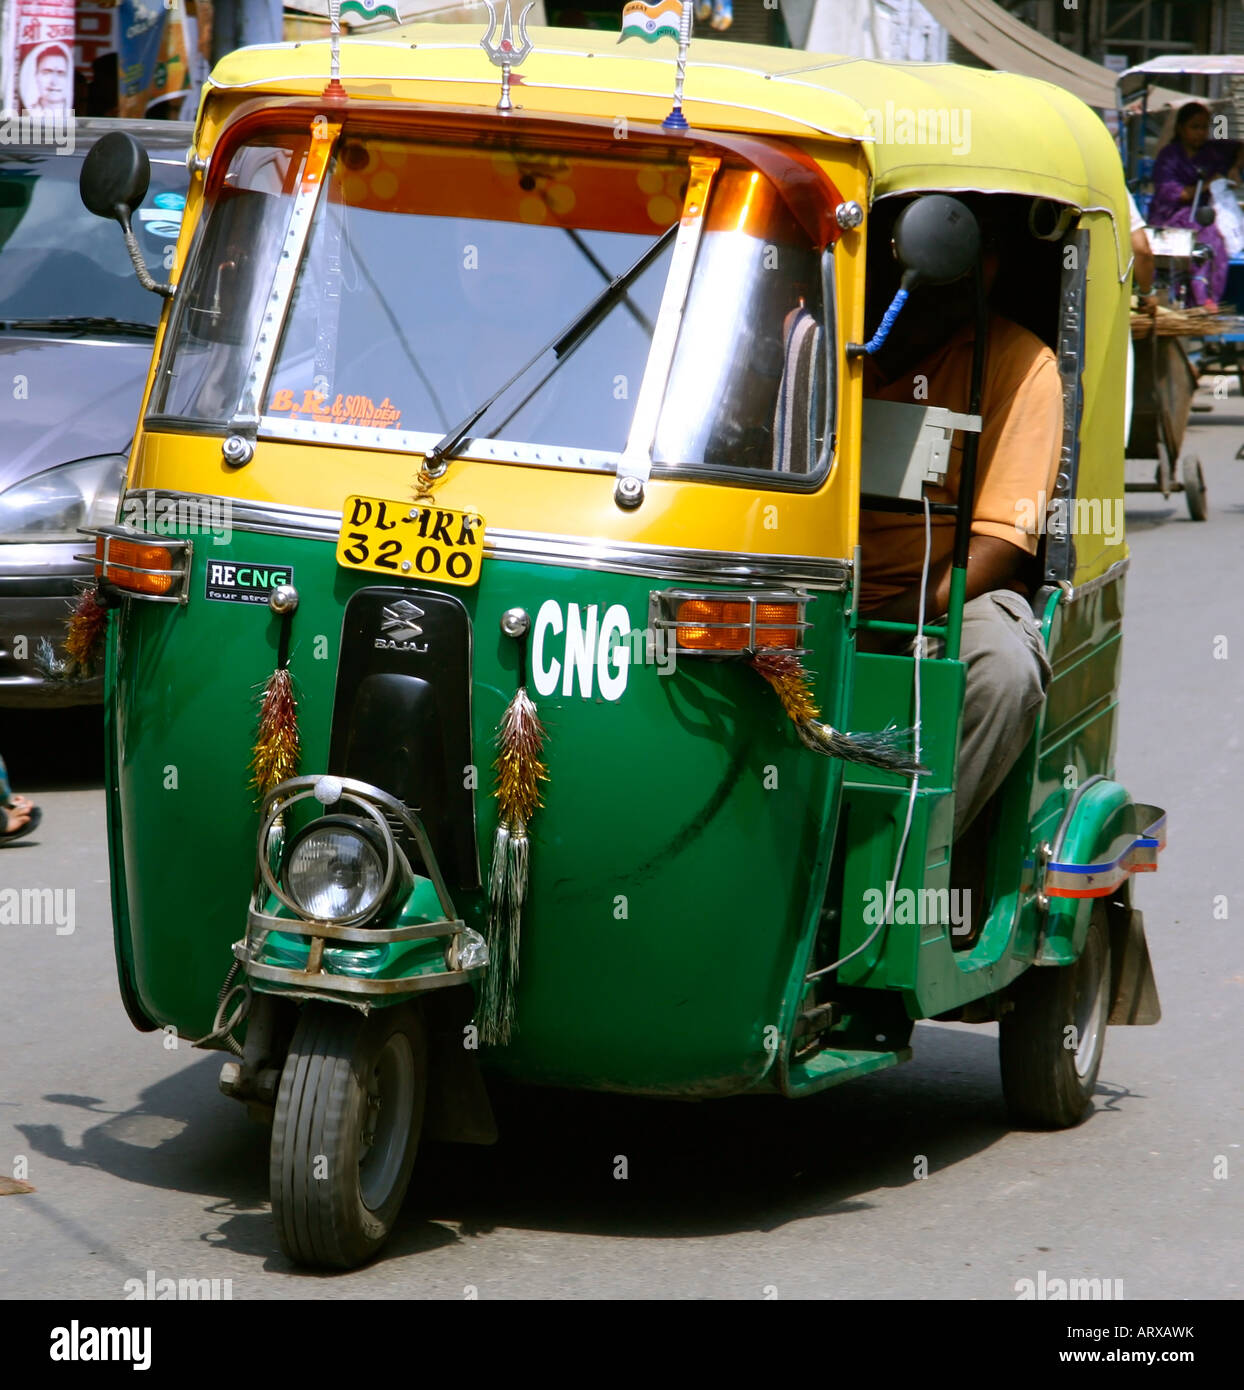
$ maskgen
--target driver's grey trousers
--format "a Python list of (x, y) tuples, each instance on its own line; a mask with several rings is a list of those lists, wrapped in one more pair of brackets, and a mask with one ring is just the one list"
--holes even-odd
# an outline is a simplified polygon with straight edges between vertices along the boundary
[[(1010, 590), (997, 590), (979, 596), (965, 604), (959, 656), (967, 668), (958, 768), (954, 836), (959, 839), (1004, 780), (1032, 735), (1051, 673), (1037, 621), (1026, 598)], [(864, 630), (858, 638), (860, 651), (910, 651), (910, 640), (885, 637)], [(933, 626), (945, 622), (943, 617), (929, 622)], [(935, 655), (942, 644), (937, 638), (933, 650)]]
[(1032, 735), (1051, 673), (1038, 623), (1026, 598), (1010, 590), (995, 590), (973, 599), (964, 606), (960, 658), (967, 666), (962, 731), (958, 768), (954, 834), (956, 839), (966, 830), (1005, 778)]

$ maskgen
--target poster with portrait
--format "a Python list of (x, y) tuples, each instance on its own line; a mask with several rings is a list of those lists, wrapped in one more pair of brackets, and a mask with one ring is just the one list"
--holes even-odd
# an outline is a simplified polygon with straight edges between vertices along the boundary
[(13, 21), (14, 17), (13, 8), (10, 4), (0, 4), (0, 118), (13, 115), (16, 111), (16, 99), (13, 85), (14, 29)]
[(73, 59), (75, 31), (75, 0), (8, 0), (12, 11), (12, 75), (10, 80), (15, 91), (17, 113), (49, 115), (72, 112), (74, 101)]

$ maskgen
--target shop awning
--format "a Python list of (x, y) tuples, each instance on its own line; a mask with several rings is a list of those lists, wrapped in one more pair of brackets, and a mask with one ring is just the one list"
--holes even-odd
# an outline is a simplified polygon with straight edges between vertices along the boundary
[[(1153, 86), (1155, 78), (1180, 76), (1199, 77), (1223, 76), (1236, 79), (1244, 78), (1244, 55), (1235, 54), (1199, 55), (1182, 54), (1157, 57), (1127, 70), (1118, 78), (1120, 90), (1129, 101), (1147, 88), (1149, 109), (1154, 109), (1163, 105), (1179, 105), (1192, 98), (1188, 92), (1171, 91)], [(1229, 102), (1229, 96), (1223, 96), (1218, 102)]]
[(920, 0), (926, 10), (963, 46), (991, 67), (1047, 81), (1062, 87), (1095, 109), (1104, 110), (1117, 107), (1116, 72), (1068, 50), (1034, 30), (990, 0)]

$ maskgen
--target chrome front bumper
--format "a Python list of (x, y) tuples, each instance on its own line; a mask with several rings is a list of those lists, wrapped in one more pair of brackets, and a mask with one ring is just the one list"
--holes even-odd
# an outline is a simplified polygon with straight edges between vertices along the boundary
[[(419, 816), (395, 798), (368, 784), (354, 779), (323, 776), (303, 776), (281, 783), (265, 797), (261, 809), (255, 880), (244, 939), (234, 945), (234, 955), (249, 978), (285, 987), (282, 991), (317, 998), (348, 998), (353, 1002), (369, 998), (405, 995), (462, 984), (482, 974), (485, 964), (462, 966), (463, 950), (476, 935), (457, 914)], [(374, 912), (336, 920), (307, 919), (283, 890), (274, 867), (271, 836), (280, 833), (286, 812), (296, 803), (313, 797), (328, 809), (358, 808), (380, 829), (384, 838), (387, 886), (396, 872), (401, 853), (394, 831), (407, 830), (414, 839), (443, 915), (437, 920), (378, 927), (365, 925)], [(326, 969), (325, 948), (337, 944), (384, 945), (444, 938), (443, 969), (381, 979)], [(310, 946), (304, 969), (278, 965), (263, 959), (270, 933), (308, 937)], [(298, 916), (281, 916), (263, 909), (272, 894)]]

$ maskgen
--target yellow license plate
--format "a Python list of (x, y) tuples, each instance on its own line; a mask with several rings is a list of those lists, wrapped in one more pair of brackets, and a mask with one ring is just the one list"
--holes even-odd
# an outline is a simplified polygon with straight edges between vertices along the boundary
[(478, 514), (447, 509), (432, 503), (414, 503), (352, 495), (344, 502), (342, 527), (335, 552), (339, 565), (395, 577), (424, 579), (459, 585), (474, 585), (478, 580), (483, 557), (484, 521)]

